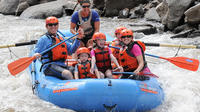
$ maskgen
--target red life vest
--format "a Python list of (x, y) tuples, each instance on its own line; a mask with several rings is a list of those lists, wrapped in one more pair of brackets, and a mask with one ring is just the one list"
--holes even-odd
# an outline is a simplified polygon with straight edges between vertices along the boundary
[[(115, 48), (111, 48), (111, 49), (113, 56), (115, 56), (118, 61), (119, 54), (119, 52), (120, 50)], [(120, 41), (117, 39), (116, 39), (112, 41), (112, 46), (119, 47), (121, 48), (123, 46), (120, 45)], [(117, 44), (117, 42), (118, 42), (118, 43)]]
[(78, 63), (77, 68), (78, 66), (79, 77), (80, 79), (87, 78), (97, 78), (95, 74), (91, 74), (90, 71), (91, 65), (91, 61), (87, 61), (86, 63)]
[[(65, 42), (61, 44), (52, 49), (50, 53), (50, 58), (53, 62), (54, 61), (62, 59), (67, 59), (68, 52), (67, 49), (67, 45)], [(52, 45), (53, 45), (57, 44), (63, 40), (63, 38), (59, 36), (58, 38), (53, 38), (51, 39), (55, 39)]]
[(128, 48), (121, 50), (120, 49), (119, 58), (119, 63), (123, 68), (125, 72), (130, 71), (134, 71), (139, 66), (138, 63), (138, 62), (135, 56), (130, 52), (133, 46), (136, 44), (141, 48), (142, 53), (144, 62), (144, 66), (142, 70), (147, 66), (147, 64), (145, 60), (144, 53), (145, 47), (144, 43), (143, 43), (139, 41), (135, 41), (135, 42), (130, 43), (128, 47)]
[(98, 70), (102, 72), (103, 73), (105, 73), (107, 69), (111, 69), (112, 68), (111, 65), (111, 61), (109, 52), (109, 48), (107, 46), (102, 49), (96, 48), (94, 49), (96, 61), (96, 63)]

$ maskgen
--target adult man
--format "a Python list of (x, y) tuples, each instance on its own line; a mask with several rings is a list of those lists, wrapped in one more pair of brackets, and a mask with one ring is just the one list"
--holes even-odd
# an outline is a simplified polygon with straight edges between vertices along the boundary
[[(80, 41), (76, 39), (72, 45), (67, 42), (65, 42), (54, 48), (42, 56), (40, 54), (41, 52), (58, 43), (65, 39), (64, 38), (57, 34), (58, 27), (59, 27), (58, 23), (59, 23), (57, 18), (55, 17), (48, 17), (46, 20), (46, 25), (47, 33), (41, 37), (38, 41), (34, 50), (35, 54), (33, 55), (37, 57), (37, 58), (41, 57), (42, 65), (41, 69), (42, 68), (45, 74), (46, 75), (53, 76), (64, 79), (73, 79), (72, 73), (74, 72), (69, 67), (64, 64), (65, 60), (66, 58), (67, 60), (67, 55), (70, 55), (76, 51), (80, 44)], [(77, 38), (81, 39), (83, 37), (81, 32), (79, 30), (79, 34)]]
[(81, 28), (81, 30), (82, 28), (84, 32), (84, 36), (82, 40), (81, 38), (81, 46), (88, 46), (90, 45), (88, 41), (90, 40), (95, 32), (99, 32), (100, 25), (100, 21), (98, 13), (94, 10), (91, 10), (90, 7), (91, 4), (89, 0), (81, 0), (80, 3), (81, 7), (82, 7), (80, 11), (75, 12), (72, 16), (71, 20), (70, 29), (71, 33), (76, 34), (77, 30)]

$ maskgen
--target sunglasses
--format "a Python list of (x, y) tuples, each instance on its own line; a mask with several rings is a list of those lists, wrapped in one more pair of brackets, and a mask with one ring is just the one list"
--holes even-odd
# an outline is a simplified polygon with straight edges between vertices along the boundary
[(59, 24), (57, 23), (52, 23), (48, 24), (48, 26), (57, 26)]
[(89, 8), (91, 6), (89, 5), (85, 6), (82, 6), (82, 8)]
[(128, 35), (127, 36), (123, 36), (120, 38), (132, 38), (134, 36)]

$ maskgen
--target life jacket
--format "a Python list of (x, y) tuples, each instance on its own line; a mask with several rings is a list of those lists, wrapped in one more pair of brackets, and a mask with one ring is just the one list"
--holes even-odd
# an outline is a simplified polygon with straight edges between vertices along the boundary
[[(65, 42), (55, 47), (46, 53), (48, 54), (48, 55), (44, 57), (44, 56), (41, 57), (42, 63), (43, 63), (41, 68), (46, 64), (51, 62), (58, 61), (62, 60), (64, 62), (67, 58), (68, 53), (67, 49), (67, 45)], [(58, 35), (57, 36), (56, 38), (52, 37), (48, 34), (46, 34), (47, 37), (52, 39), (52, 43), (51, 46), (55, 45), (62, 41), (63, 40), (64, 40), (63, 38)]]
[(138, 66), (138, 62), (135, 55), (130, 52), (133, 46), (136, 44), (141, 48), (143, 58), (144, 62), (144, 65), (142, 70), (141, 71), (146, 67), (147, 67), (147, 65), (144, 54), (145, 48), (146, 50), (144, 43), (143, 43), (139, 41), (135, 41), (131, 43), (126, 47), (128, 48), (122, 49), (120, 50), (119, 57), (119, 63), (123, 68), (125, 72), (131, 71), (129, 72), (131, 72), (138, 68), (139, 64)]
[(96, 63), (98, 70), (102, 72), (102, 73), (106, 73), (104, 72), (108, 69), (109, 69), (113, 68), (111, 66), (111, 61), (109, 53), (109, 49), (107, 46), (102, 49), (98, 48), (96, 48), (94, 49), (96, 61)]
[[(121, 42), (117, 39), (116, 39), (112, 41), (112, 46), (119, 47), (121, 48), (122, 46), (122, 42)], [(112, 48), (111, 49), (113, 56), (115, 56), (118, 61), (119, 53), (120, 49)], [(118, 43), (117, 44), (117, 42), (118, 42)]]
[(81, 79), (86, 78), (97, 78), (95, 74), (91, 74), (90, 71), (91, 65), (91, 61), (88, 61), (84, 63), (78, 63), (77, 65), (79, 74), (79, 78)]
[(94, 32), (94, 22), (92, 23), (91, 19), (92, 21), (92, 10), (90, 10), (90, 14), (89, 17), (87, 21), (83, 21), (81, 14), (81, 11), (78, 12), (79, 22), (80, 20), (79, 26), (78, 24), (77, 30), (80, 26), (82, 28), (84, 32), (85, 38), (89, 38), (92, 37), (92, 36)]

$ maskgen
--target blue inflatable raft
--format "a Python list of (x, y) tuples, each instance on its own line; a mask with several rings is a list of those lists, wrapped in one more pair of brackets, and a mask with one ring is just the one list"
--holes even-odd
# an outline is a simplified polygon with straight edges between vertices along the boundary
[[(164, 99), (164, 94), (162, 89), (156, 78), (150, 77), (149, 80), (141, 81), (137, 80), (125, 79), (90, 79), (68, 80), (61, 80), (57, 78), (49, 76), (45, 76), (43, 72), (40, 72), (41, 62), (38, 59), (29, 66), (30, 75), (32, 80), (32, 84), (33, 92), (40, 98), (44, 100), (52, 103), (60, 107), (74, 110), (78, 112), (142, 112), (150, 110), (155, 108), (161, 104)], [(71, 34), (67, 31), (68, 37)]]

